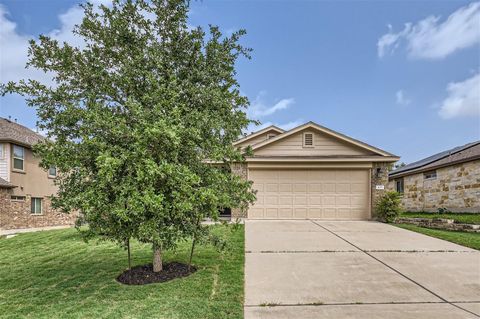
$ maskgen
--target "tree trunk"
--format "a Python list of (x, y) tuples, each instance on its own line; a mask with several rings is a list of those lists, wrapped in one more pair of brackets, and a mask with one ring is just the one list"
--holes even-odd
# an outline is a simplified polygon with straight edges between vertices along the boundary
[(130, 242), (130, 238), (127, 238), (126, 242), (127, 246), (128, 262), (128, 270), (131, 270), (131, 259)]
[(194, 252), (195, 245), (196, 241), (196, 236), (194, 236), (192, 242), (192, 244), (189, 258), (188, 267), (190, 271), (191, 268), (192, 260)]
[[(197, 238), (196, 234), (194, 234), (193, 237), (191, 249), (189, 259), (188, 265), (190, 271), (191, 267), (194, 251)], [(200, 221), (200, 217), (199, 217), (196, 222), (196, 224), (197, 230), (200, 226), (201, 228)]]
[(153, 272), (158, 272), (162, 271), (163, 267), (162, 262), (162, 257), (161, 246), (154, 244), (153, 247)]

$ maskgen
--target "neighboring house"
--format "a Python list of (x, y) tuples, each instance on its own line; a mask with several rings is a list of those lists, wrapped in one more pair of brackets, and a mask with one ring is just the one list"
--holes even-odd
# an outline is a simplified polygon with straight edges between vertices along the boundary
[(337, 219), (348, 220), (369, 219), (374, 217), (374, 202), (385, 191), (388, 180), (388, 169), (399, 157), (314, 123), (309, 122), (287, 131), (271, 126), (246, 136), (233, 144), (243, 149), (250, 145), (254, 155), (247, 157), (246, 162), (231, 165), (232, 172), (252, 181), (257, 197), (256, 202), (245, 211), (238, 209), (232, 209), (232, 218), (242, 217), (253, 219)]
[(405, 211), (436, 211), (440, 208), (445, 208), (450, 211), (457, 212), (480, 212), (480, 140), (472, 143), (445, 151), (397, 169), (389, 173), (389, 188), (394, 189), (403, 194), (402, 201)]
[(32, 145), (42, 140), (42, 136), (19, 124), (0, 117), (0, 229), (9, 229), (39, 227), (74, 224), (76, 218), (74, 214), (70, 215), (55, 211), (51, 207), (50, 196), (58, 192), (54, 182), (57, 173), (55, 167), (45, 170), (39, 166), (39, 159), (33, 156)]

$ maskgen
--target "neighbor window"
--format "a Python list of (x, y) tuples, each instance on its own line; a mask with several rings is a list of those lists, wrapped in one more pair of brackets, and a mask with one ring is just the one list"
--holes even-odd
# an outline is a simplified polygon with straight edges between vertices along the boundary
[(5, 157), (4, 144), (1, 144), (0, 142), (0, 159), (4, 159)]
[(404, 179), (403, 178), (395, 180), (395, 188), (398, 193), (404, 193)]
[(31, 214), (38, 215), (42, 214), (42, 198), (36, 198), (32, 197), (31, 200)]
[(306, 147), (313, 147), (314, 143), (313, 139), (314, 139), (313, 133), (304, 133), (303, 136), (303, 146)]
[(25, 196), (22, 196), (12, 195), (11, 198), (12, 201), (25, 201)]
[(56, 177), (57, 175), (57, 170), (55, 166), (51, 166), (48, 171), (48, 176), (51, 177)]
[(17, 170), (24, 170), (24, 154), (25, 156), (24, 148), (20, 146), (14, 145), (13, 146), (13, 168)]
[(424, 173), (424, 179), (436, 179), (437, 175), (437, 173), (434, 169), (434, 171), (429, 171)]

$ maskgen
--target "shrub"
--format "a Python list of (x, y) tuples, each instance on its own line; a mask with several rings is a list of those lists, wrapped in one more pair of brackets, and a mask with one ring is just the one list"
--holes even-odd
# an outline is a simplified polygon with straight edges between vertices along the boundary
[(384, 193), (382, 197), (380, 197), (376, 205), (376, 208), (379, 219), (386, 222), (392, 222), (401, 214), (402, 210), (401, 205), (400, 194), (395, 191), (389, 191)]

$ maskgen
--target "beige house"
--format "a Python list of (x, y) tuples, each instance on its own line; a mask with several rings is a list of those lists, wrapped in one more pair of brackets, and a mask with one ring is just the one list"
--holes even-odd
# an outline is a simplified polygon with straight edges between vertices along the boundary
[(51, 208), (50, 196), (58, 192), (54, 182), (57, 173), (55, 167), (45, 170), (39, 166), (39, 159), (33, 155), (32, 146), (44, 137), (17, 123), (0, 117), (0, 229), (10, 229), (65, 225), (69, 225), (75, 222), (76, 216), (64, 214), (56, 211)]
[(309, 122), (287, 131), (271, 126), (242, 138), (233, 144), (241, 148), (251, 147), (253, 155), (246, 158), (246, 163), (232, 165), (232, 172), (252, 181), (257, 197), (256, 202), (244, 212), (238, 209), (232, 211), (232, 218), (242, 217), (252, 219), (304, 219), (309, 218), (320, 219), (355, 220), (374, 218), (374, 202), (385, 191), (388, 181), (388, 167), (400, 158), (390, 153), (314, 123)]
[(389, 188), (394, 189), (402, 194), (402, 201), (405, 211), (426, 211), (435, 212), (442, 208), (455, 212), (480, 212), (480, 141), (471, 143), (442, 152), (390, 172), (389, 177)]

